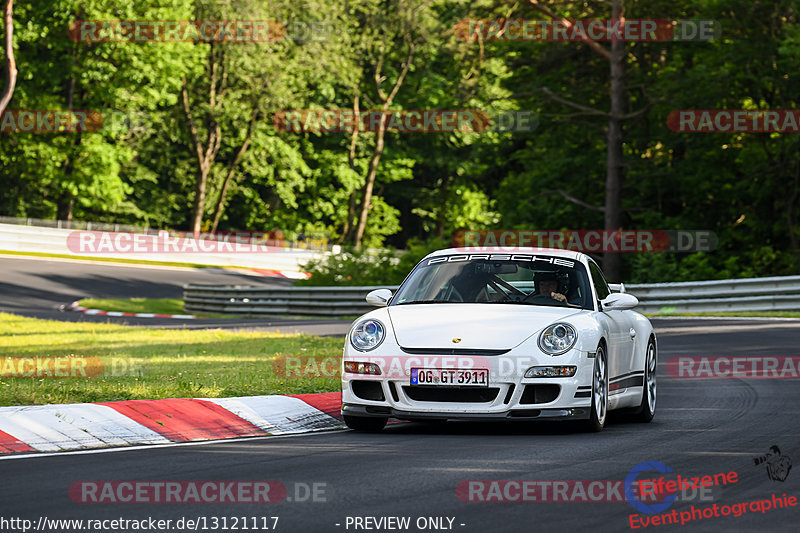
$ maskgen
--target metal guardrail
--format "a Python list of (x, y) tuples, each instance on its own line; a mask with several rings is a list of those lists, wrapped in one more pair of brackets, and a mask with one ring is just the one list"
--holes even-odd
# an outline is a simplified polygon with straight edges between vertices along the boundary
[[(692, 282), (626, 285), (626, 291), (640, 299), (637, 311), (649, 314), (662, 314), (706, 312), (773, 311), (800, 310), (800, 276), (789, 276)], [(367, 292), (379, 288), (397, 289), (393, 286), (325, 287), (299, 287), (283, 288), (244, 286), (212, 286), (191, 284), (184, 286), (184, 304), (186, 312), (205, 312), (255, 315), (298, 315), (336, 317), (360, 315), (374, 308), (364, 301)]]
[(397, 286), (368, 287), (294, 287), (214, 286), (189, 284), (184, 286), (184, 308), (188, 311), (230, 314), (265, 315), (289, 315), (339, 317), (360, 315), (375, 308), (365, 302), (365, 295), (376, 288), (389, 288), (396, 291)]
[(140, 226), (123, 224), (85, 221), (73, 220), (69, 221), (61, 220), (0, 216), (0, 224), (21, 225), (48, 228), (95, 231), (133, 232), (138, 233), (143, 233), (157, 230), (146, 225)]
[(783, 277), (772, 277), (673, 283), (645, 284), (626, 285), (626, 291), (636, 296), (641, 301), (636, 311), (651, 314), (760, 311), (800, 311), (800, 276), (787, 276)]

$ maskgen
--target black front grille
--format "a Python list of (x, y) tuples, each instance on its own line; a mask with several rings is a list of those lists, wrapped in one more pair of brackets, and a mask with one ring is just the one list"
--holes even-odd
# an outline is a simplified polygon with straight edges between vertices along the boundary
[(560, 385), (554, 384), (537, 384), (533, 385), (525, 385), (524, 391), (520, 400), (520, 404), (533, 404), (548, 403), (554, 401), (558, 396), (560, 392)]
[(382, 401), (385, 399), (380, 382), (374, 381), (356, 380), (350, 382), (351, 389), (356, 396), (365, 400)]
[(411, 399), (415, 401), (428, 402), (480, 403), (485, 403), (494, 401), (499, 392), (500, 388), (463, 388), (425, 387), (403, 386), (404, 393)]
[(400, 347), (403, 352), (415, 355), (452, 355), (475, 356), (497, 356), (502, 355), (510, 351), (510, 349), (477, 349), (441, 348), (414, 348)]

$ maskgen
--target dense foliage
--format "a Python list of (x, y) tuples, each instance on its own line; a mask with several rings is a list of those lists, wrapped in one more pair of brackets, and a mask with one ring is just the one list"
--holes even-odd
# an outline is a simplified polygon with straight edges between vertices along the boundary
[[(346, 244), (355, 242), (361, 212), (367, 210), (362, 246), (407, 248), (413, 238), (416, 253), (463, 228), (603, 229), (609, 63), (585, 44), (573, 42), (468, 42), (453, 29), (460, 19), (544, 18), (530, 3), (498, 0), (350, 0), (344, 3), (307, 0), (20, 0), (15, 3), (17, 86), (9, 109), (87, 109), (102, 112), (107, 122), (98, 133), (66, 134), (0, 133), (0, 215), (109, 221), (191, 230), (196, 219), (206, 228), (266, 231), (281, 229), (290, 240), (302, 233)], [(717, 232), (720, 247), (710, 254), (623, 254), (623, 277), (627, 282), (797, 274), (800, 234), (800, 135), (776, 133), (676, 133), (667, 128), (666, 115), (677, 109), (796, 109), (799, 104), (800, 29), (797, 0), (626, 0), (626, 18), (716, 19), (723, 30), (720, 38), (704, 42), (630, 42), (625, 44), (625, 104), (629, 114), (623, 125), (622, 221), (628, 229), (705, 229)], [(273, 118), (281, 109), (352, 109), (357, 102), (361, 109), (482, 109), (491, 115), (510, 110), (528, 110), (540, 117), (534, 131), (503, 132), (387, 133), (380, 143), (378, 133), (297, 133), (278, 131)], [(271, 42), (191, 43), (74, 42), (66, 30), (74, 20), (185, 20), (190, 19), (280, 20), (292, 30), (286, 38)], [(368, 252), (354, 253), (328, 265), (312, 265), (317, 280), (359, 284), (398, 282), (417, 253), (379, 260), (371, 270)], [(557, 0), (542, 3), (565, 18), (611, 18), (608, 2)], [(375, 165), (374, 184), (367, 196), (371, 166)]]

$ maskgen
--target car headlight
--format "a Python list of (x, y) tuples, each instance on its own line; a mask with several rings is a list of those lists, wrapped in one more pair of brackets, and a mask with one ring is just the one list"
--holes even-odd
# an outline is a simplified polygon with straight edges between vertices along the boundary
[(374, 349), (381, 344), (385, 337), (386, 328), (381, 322), (375, 319), (368, 319), (357, 324), (353, 329), (350, 336), (351, 345), (358, 350), (363, 351), (369, 351)]
[(558, 323), (547, 327), (541, 334), (539, 338), (539, 346), (543, 352), (549, 355), (559, 355), (568, 351), (575, 345), (577, 338), (577, 333), (574, 327), (569, 324), (563, 323)]

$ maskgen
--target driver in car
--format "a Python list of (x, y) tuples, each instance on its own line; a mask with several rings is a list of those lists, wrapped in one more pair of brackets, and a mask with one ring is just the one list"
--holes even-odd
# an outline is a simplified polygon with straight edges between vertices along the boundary
[(558, 281), (555, 272), (544, 272), (536, 274), (536, 280), (537, 294), (557, 301), (566, 303), (567, 299), (565, 295), (558, 292)]

